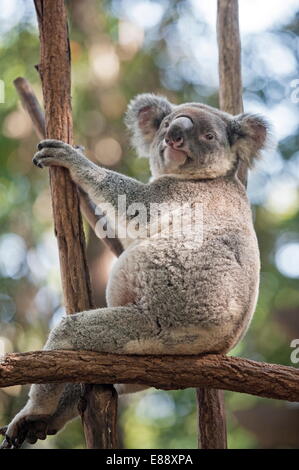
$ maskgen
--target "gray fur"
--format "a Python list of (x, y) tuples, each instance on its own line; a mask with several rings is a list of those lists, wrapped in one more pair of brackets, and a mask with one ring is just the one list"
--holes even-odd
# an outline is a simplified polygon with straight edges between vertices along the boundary
[[(132, 135), (132, 144), (138, 151), (139, 156), (148, 158), (150, 150), (150, 143), (161, 122), (173, 109), (173, 105), (164, 97), (153, 95), (155, 94), (147, 94), (137, 95), (130, 103), (125, 118), (125, 122)], [(144, 112), (148, 112), (147, 121), (142, 126), (141, 117)]]
[[(268, 126), (263, 118), (246, 114), (235, 117), (205, 105), (192, 103), (175, 106), (163, 98), (147, 94), (137, 96), (129, 105), (126, 122), (133, 135), (133, 142), (140, 154), (149, 156), (153, 175), (151, 182), (144, 184), (126, 176), (99, 167), (87, 159), (81, 150), (59, 141), (45, 140), (40, 143), (33, 162), (39, 166), (61, 165), (69, 169), (72, 177), (97, 205), (108, 202), (116, 209), (118, 195), (127, 195), (127, 205), (120, 210), (124, 225), (128, 225), (133, 217), (125, 211), (132, 203), (142, 203), (148, 210), (151, 204), (164, 204), (162, 216), (173, 216), (174, 211), (180, 211), (185, 218), (185, 208), (200, 203), (203, 208), (203, 238), (198, 238), (186, 225), (184, 234), (170, 233), (148, 216), (138, 221), (145, 229), (144, 236), (135, 239), (128, 236), (123, 242), (126, 249), (113, 267), (107, 287), (107, 307), (65, 317), (57, 327), (53, 329), (45, 346), (46, 349), (82, 349), (102, 352), (132, 354), (175, 354), (226, 353), (237, 344), (247, 329), (255, 308), (258, 292), (260, 262), (257, 242), (253, 226), (250, 206), (244, 189), (235, 175), (239, 158), (251, 165), (267, 141)], [(18, 437), (21, 428), (29, 427), (29, 435), (35, 434), (30, 421), (42, 415), (47, 432), (57, 431), (71, 418), (75, 416), (79, 393), (78, 387), (53, 385), (32, 385), (29, 402), (10, 424), (7, 433), (10, 438)], [(192, 126), (182, 130), (182, 145), (176, 137), (175, 119), (183, 115), (192, 121)], [(192, 224), (199, 222), (193, 214)], [(149, 233), (149, 225), (155, 229)]]

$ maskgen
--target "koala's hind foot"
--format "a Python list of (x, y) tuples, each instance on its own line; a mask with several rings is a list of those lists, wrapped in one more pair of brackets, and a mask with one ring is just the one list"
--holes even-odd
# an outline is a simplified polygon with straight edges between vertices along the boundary
[[(139, 343), (142, 337), (148, 338), (153, 337), (157, 334), (157, 325), (149, 319), (134, 304), (121, 307), (111, 307), (84, 312), (65, 317), (58, 326), (53, 329), (45, 346), (46, 350), (58, 349), (91, 350), (102, 352), (117, 353), (126, 352), (126, 346), (131, 343), (130, 354), (140, 353)], [(78, 415), (77, 407), (80, 395), (80, 390), (74, 386), (69, 385), (69, 389), (63, 384), (34, 384), (30, 390), (28, 402), (22, 410), (16, 415), (7, 428), (2, 434), (5, 434), (3, 448), (16, 448), (21, 446), (25, 439), (32, 444), (38, 439), (45, 439), (48, 434), (54, 434), (63, 427), (66, 422)]]
[(39, 439), (44, 440), (49, 433), (48, 429), (51, 416), (41, 415), (24, 415), (23, 417), (19, 417), (16, 415), (17, 420), (13, 422), (8, 426), (0, 428), (0, 434), (4, 435), (5, 437), (0, 447), (2, 449), (16, 448), (20, 448), (26, 439), (29, 443), (33, 444)]
[(20, 448), (25, 441), (33, 445), (39, 439), (44, 440), (49, 435), (54, 435), (64, 427), (67, 422), (78, 416), (78, 405), (81, 394), (81, 388), (80, 384), (67, 384), (65, 387), (57, 408), (53, 414), (36, 414), (34, 410), (38, 411), (29, 400), (27, 404), (15, 417), (9, 425), (0, 429), (0, 434), (5, 436), (0, 448), (4, 449), (13, 448)]

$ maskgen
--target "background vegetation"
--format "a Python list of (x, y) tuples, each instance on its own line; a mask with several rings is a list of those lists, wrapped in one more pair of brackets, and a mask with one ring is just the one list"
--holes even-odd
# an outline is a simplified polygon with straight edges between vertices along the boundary
[[(130, 148), (123, 122), (123, 115), (129, 100), (137, 93), (150, 91), (167, 95), (173, 102), (198, 101), (217, 106), (216, 0), (157, 1), (141, 0), (75, 0), (68, 1), (73, 67), (73, 106), (76, 143), (85, 146), (92, 160), (145, 181), (149, 177), (148, 161), (136, 157)], [(298, 93), (295, 88), (298, 77), (298, 45), (299, 17), (296, 11), (297, 0), (273, 0), (269, 11), (269, 3), (255, 0), (240, 0), (240, 15), (243, 51), (244, 102), (246, 111), (263, 112), (272, 120), (278, 143), (277, 150), (267, 154), (250, 175), (249, 194), (252, 202), (262, 261), (261, 289), (256, 314), (247, 336), (233, 353), (254, 359), (291, 365), (291, 341), (299, 336), (299, 208)], [(56, 242), (54, 237), (47, 172), (33, 168), (31, 161), (37, 141), (29, 119), (21, 107), (12, 82), (18, 75), (28, 78), (41, 100), (41, 90), (38, 75), (34, 67), (39, 61), (39, 44), (34, 10), (31, 0), (2, 0), (0, 15), (0, 76), (5, 88), (5, 99), (0, 104), (0, 232), (0, 353), (41, 349), (50, 327), (57, 323), (63, 313)], [(129, 448), (196, 448), (196, 414), (194, 390), (189, 390), (170, 392), (150, 390), (120, 400), (120, 435), (123, 446)], [(299, 405), (272, 401), (234, 393), (226, 393), (230, 448), (281, 447), (299, 447)], [(104, 288), (113, 258), (86, 227), (90, 265), (97, 305), (105, 305)], [(24, 403), (28, 387), (17, 386), (0, 390), (0, 425), (6, 424)], [(79, 448), (84, 445), (80, 421), (76, 420), (61, 433), (38, 443), (36, 447)]]

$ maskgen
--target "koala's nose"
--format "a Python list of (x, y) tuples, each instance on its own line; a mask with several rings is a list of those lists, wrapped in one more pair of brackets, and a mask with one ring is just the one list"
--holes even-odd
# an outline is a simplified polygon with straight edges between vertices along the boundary
[(193, 127), (193, 123), (190, 118), (184, 117), (179, 117), (173, 121), (170, 126), (166, 134), (165, 139), (166, 144), (175, 148), (179, 148), (183, 146), (186, 135), (186, 131)]
[(165, 137), (165, 141), (167, 145), (177, 148), (182, 146), (184, 142), (184, 137), (183, 132), (181, 128), (175, 125), (172, 125), (167, 133)]

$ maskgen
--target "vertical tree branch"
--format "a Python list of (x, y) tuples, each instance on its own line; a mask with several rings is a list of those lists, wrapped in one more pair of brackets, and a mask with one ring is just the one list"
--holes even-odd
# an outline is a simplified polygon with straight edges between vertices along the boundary
[(202, 388), (197, 388), (197, 402), (199, 418), (199, 444), (202, 449), (223, 449), (227, 448), (227, 438), (223, 391), (214, 389)]
[[(72, 144), (72, 122), (71, 107), (70, 54), (66, 23), (66, 15), (63, 0), (56, 0), (49, 2), (42, 0), (35, 0), (40, 32), (40, 46), (41, 61), (38, 67), (42, 82), (45, 112), (45, 123), (46, 137), (61, 140)], [(59, 167), (54, 167), (49, 169), (55, 230), (58, 244), (64, 299), (67, 313), (73, 313), (92, 308), (93, 304), (87, 264), (85, 253), (85, 243), (77, 191), (75, 186), (71, 180), (68, 171)]]
[(239, 29), (239, 23), (238, 0), (218, 0), (217, 25), (217, 33), (219, 57), (219, 78), (220, 82), (219, 95), (219, 99), (220, 109), (232, 114), (237, 114), (243, 112), (242, 87), (241, 64), (241, 45)]
[[(242, 83), (241, 60), (241, 44), (239, 28), (239, 11), (238, 0), (218, 0), (217, 25), (217, 31), (219, 58), (219, 79), (220, 83), (219, 94), (219, 99), (220, 109), (229, 113), (236, 115), (243, 112), (243, 103), (242, 94), (243, 88)], [(247, 184), (247, 168), (245, 163), (240, 162), (238, 172), (238, 176), (241, 182), (246, 186)]]
[[(39, 25), (41, 62), (37, 68), (41, 77), (45, 111), (45, 129), (47, 138), (59, 139), (72, 144), (71, 84), (70, 72), (71, 64), (66, 12), (63, 0), (34, 0)], [(59, 167), (52, 167), (50, 171), (50, 180), (55, 231), (57, 237), (59, 253), (62, 283), (66, 310), (69, 314), (90, 309), (93, 305), (89, 275), (85, 251), (85, 242), (77, 190), (66, 169)], [(116, 440), (108, 430), (108, 426), (102, 427), (102, 411), (107, 407), (107, 401), (116, 408), (117, 399), (113, 387), (108, 387), (103, 395), (96, 391), (89, 390), (89, 397), (83, 410), (82, 415), (88, 448), (115, 447)], [(97, 410), (92, 405), (100, 406), (101, 413), (97, 414)], [(110, 425), (110, 429), (115, 429), (115, 422)], [(116, 412), (109, 415), (115, 420)]]
[[(217, 33), (219, 57), (219, 79), (220, 83), (219, 94), (219, 99), (220, 109), (234, 115), (238, 114), (243, 112), (242, 87), (241, 62), (241, 45), (239, 29), (239, 21), (238, 0), (218, 0), (217, 11)], [(203, 388), (197, 390), (198, 411), (199, 419), (199, 443), (201, 443), (201, 448), (227, 448), (227, 439), (223, 390), (207, 389)], [(246, 186), (247, 182), (247, 168), (245, 164), (240, 161), (238, 171), (238, 177), (242, 183)]]
[(85, 386), (84, 396), (79, 406), (80, 415), (84, 417), (83, 424), (87, 447), (91, 449), (111, 449), (117, 447), (117, 438), (118, 434), (117, 429), (117, 405), (118, 399), (116, 390), (109, 385), (100, 385), (94, 386), (89, 384)]

